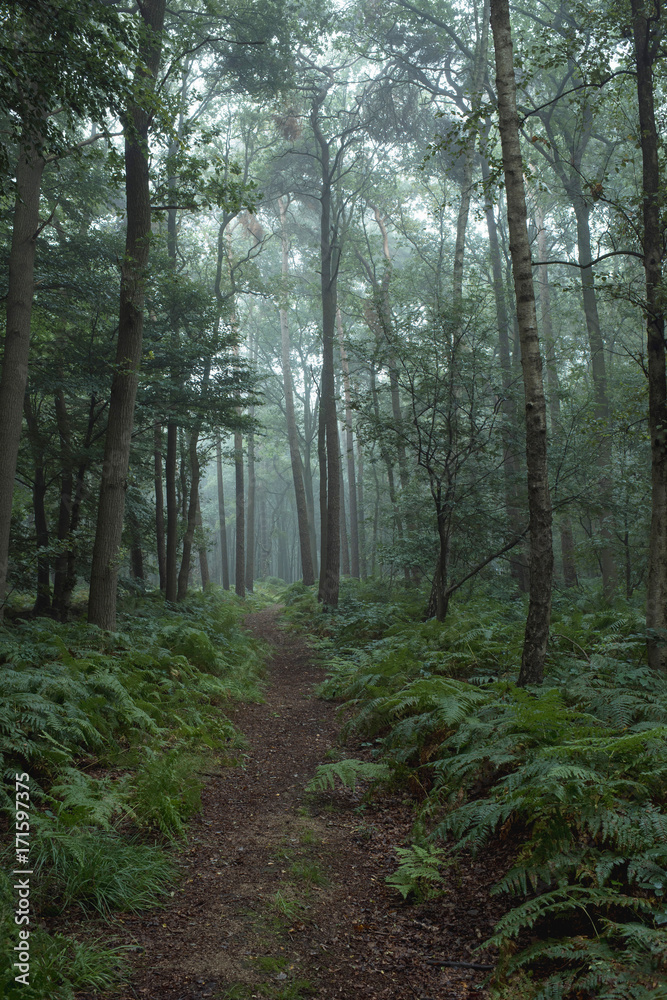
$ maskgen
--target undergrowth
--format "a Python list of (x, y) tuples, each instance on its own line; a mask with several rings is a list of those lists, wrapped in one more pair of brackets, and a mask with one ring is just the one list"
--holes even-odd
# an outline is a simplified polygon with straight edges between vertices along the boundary
[[(156, 596), (126, 599), (116, 632), (105, 632), (81, 622), (63, 625), (45, 618), (17, 622), (0, 630), (0, 758), (3, 780), (0, 790), (0, 819), (12, 833), (15, 774), (30, 774), (30, 833), (31, 903), (41, 924), (73, 906), (83, 915), (138, 910), (157, 905), (173, 885), (175, 871), (169, 846), (185, 836), (187, 819), (200, 809), (201, 772), (216, 763), (232, 762), (244, 751), (245, 740), (223, 713), (231, 699), (258, 700), (262, 649), (239, 625), (245, 609), (233, 599), (209, 592), (192, 596), (175, 611)], [(84, 945), (30, 924), (31, 987), (14, 982), (13, 953), (17, 929), (3, 904), (4, 923), (0, 946), (0, 983), (9, 998), (15, 986), (25, 1000), (69, 1000), (77, 989), (103, 989), (123, 972), (118, 952)], [(3, 870), (16, 868), (13, 850), (3, 855)], [(0, 885), (3, 903), (13, 899), (10, 882)]]
[[(667, 727), (667, 679), (646, 667), (642, 615), (629, 605), (595, 611), (562, 596), (554, 608), (547, 675), (542, 688), (516, 688), (526, 610), (520, 601), (501, 603), (489, 597), (454, 606), (446, 622), (410, 620), (411, 608), (398, 597), (387, 595), (371, 604), (344, 598), (336, 615), (316, 614), (313, 630), (322, 647), (330, 651), (331, 674), (321, 689), (326, 696), (344, 699), (354, 711), (347, 728), (374, 741), (382, 764), (406, 778), (418, 797), (414, 845), (399, 849), (400, 867), (387, 881), (406, 897), (434, 892), (440, 879), (441, 850), (477, 852), (498, 839), (513, 847), (514, 863), (491, 890), (506, 899), (507, 911), (483, 948), (496, 947), (499, 958), (494, 987), (498, 997), (520, 996), (540, 1000), (591, 999), (637, 1000), (667, 996)], [(361, 762), (340, 761), (318, 777), (320, 788), (337, 776), (346, 782)], [(310, 594), (293, 592), (286, 616), (297, 623), (310, 605)]]

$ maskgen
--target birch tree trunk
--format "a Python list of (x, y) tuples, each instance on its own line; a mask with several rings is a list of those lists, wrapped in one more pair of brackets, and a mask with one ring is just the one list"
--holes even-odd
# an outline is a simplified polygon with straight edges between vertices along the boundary
[(542, 683), (550, 622), (553, 564), (552, 537), (552, 514), (548, 480), (547, 458), (546, 405), (542, 381), (542, 361), (539, 344), (530, 247), (527, 230), (527, 214), (517, 108), (509, 4), (509, 0), (491, 0), (491, 21), (495, 50), (500, 133), (507, 202), (507, 209), (525, 398), (527, 475), (530, 531), (529, 606), (519, 678), (519, 685)]

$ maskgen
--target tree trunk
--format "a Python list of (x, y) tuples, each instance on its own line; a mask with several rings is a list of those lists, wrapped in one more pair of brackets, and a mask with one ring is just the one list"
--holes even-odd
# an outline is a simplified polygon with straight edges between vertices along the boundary
[(337, 304), (337, 276), (339, 251), (332, 236), (332, 187), (333, 177), (330, 165), (330, 148), (319, 127), (318, 114), (327, 92), (326, 87), (314, 104), (311, 114), (311, 125), (320, 149), (321, 183), (321, 249), (322, 363), (320, 407), (320, 433), (323, 438), (324, 449), (319, 448), (321, 461), (325, 460), (326, 465), (320, 467), (320, 481), (324, 484), (323, 505), (322, 542), (318, 599), (327, 607), (336, 607), (338, 603), (340, 568), (340, 451), (335, 394), (334, 355), (335, 320)]
[(643, 246), (646, 283), (646, 304), (649, 402), (648, 419), (651, 444), (651, 525), (650, 530), (646, 621), (648, 633), (648, 663), (653, 669), (667, 670), (667, 434), (667, 389), (664, 336), (665, 328), (663, 279), (663, 256), (664, 232), (661, 223), (664, 181), (660, 177), (659, 143), (655, 118), (653, 72), (654, 63), (660, 56), (661, 41), (664, 34), (662, 0), (655, 0), (654, 11), (649, 21), (642, 0), (631, 0), (633, 21), (640, 133), (643, 167)]
[(162, 471), (162, 445), (163, 437), (161, 424), (156, 421), (154, 428), (154, 479), (156, 514), (156, 543), (159, 580), (159, 588), (162, 593), (166, 593), (166, 580), (167, 576), (166, 565), (164, 502)]
[(360, 578), (359, 525), (355, 465), (349, 364), (345, 344), (340, 309), (337, 309), (337, 323), (343, 381), (345, 412), (345, 432), (349, 506), (350, 534), (350, 573), (353, 578)]
[(230, 590), (227, 537), (223, 482), (222, 465), (221, 442), (219, 435), (216, 439), (216, 456), (218, 500), (219, 526), (220, 543), (221, 565), (221, 582), (224, 590)]
[[(503, 470), (505, 493), (505, 501), (509, 532), (516, 537), (522, 532), (522, 513), (520, 509), (518, 495), (518, 484), (520, 469), (520, 459), (517, 446), (516, 433), (518, 418), (514, 391), (509, 332), (509, 318), (507, 310), (500, 252), (494, 208), (490, 198), (490, 173), (488, 162), (482, 159), (482, 171), (486, 194), (485, 211), (492, 269), (498, 336), (499, 355), (503, 382), (503, 417), (502, 428), (503, 450)], [(528, 571), (528, 561), (518, 545), (509, 555), (510, 572), (520, 592), (527, 593), (529, 588)]]
[(245, 526), (244, 521), (245, 513), (243, 447), (242, 436), (240, 432), (236, 432), (234, 436), (235, 484), (236, 513), (235, 568), (235, 592), (241, 598), (245, 598)]
[[(111, 391), (95, 540), (93, 551), (88, 616), (90, 622), (106, 629), (114, 629), (116, 620), (116, 589), (118, 570), (118, 557), (121, 541), (135, 403), (142, 346), (145, 277), (151, 236), (151, 210), (147, 142), (152, 110), (133, 105), (128, 113), (132, 124), (126, 129), (125, 150), (127, 212), (126, 246), (121, 268), (119, 327), (114, 374)], [(145, 0), (140, 9), (148, 32), (142, 46), (142, 68), (136, 74), (154, 79), (159, 68), (165, 0)]]
[(181, 565), (178, 575), (177, 600), (180, 601), (184, 600), (187, 594), (191, 564), (192, 548), (196, 526), (199, 491), (200, 469), (197, 451), (199, 432), (199, 424), (196, 424), (190, 433), (189, 446), (189, 460), (191, 476), (186, 526), (183, 540)]
[(357, 501), (358, 521), (359, 543), (359, 564), (361, 579), (366, 580), (368, 575), (367, 560), (366, 531), (364, 497), (364, 468), (363, 447), (358, 436), (357, 438)]
[(519, 685), (542, 683), (550, 620), (553, 565), (552, 536), (552, 518), (547, 463), (546, 405), (542, 381), (542, 361), (539, 345), (530, 246), (527, 230), (527, 216), (517, 108), (509, 6), (509, 0), (491, 0), (491, 20), (495, 48), (499, 122), (506, 189), (507, 207), (525, 397), (527, 475), (530, 531), (530, 580), (529, 607), (519, 679)]
[(609, 601), (617, 588), (618, 578), (612, 547), (613, 529), (610, 509), (612, 486), (612, 441), (610, 431), (610, 406), (608, 397), (604, 342), (601, 332), (593, 270), (591, 264), (592, 257), (589, 216), (590, 207), (582, 192), (580, 175), (575, 175), (574, 181), (569, 188), (577, 223), (577, 236), (583, 304), (588, 334), (595, 403), (595, 447), (599, 472), (598, 486), (599, 500), (602, 507), (599, 523), (599, 529), (602, 542), (599, 553), (604, 595)]
[(318, 561), (318, 552), (312, 468), (311, 456), (312, 446), (311, 430), (316, 421), (319, 425), (319, 402), (316, 403), (314, 415), (311, 411), (310, 401), (311, 381), (311, 374), (305, 361), (303, 365), (304, 385), (304, 426), (305, 434), (303, 464), (303, 477), (307, 511), (313, 574), (315, 579), (319, 576)]
[(89, 450), (92, 443), (95, 425), (104, 407), (96, 413), (97, 403), (96, 394), (92, 394), (89, 402), (88, 421), (82, 449), (82, 457), (73, 476), (74, 463), (68, 417), (64, 396), (61, 391), (56, 397), (56, 417), (61, 445), (62, 476), (61, 481), (61, 494), (58, 523), (58, 539), (62, 546), (56, 561), (53, 602), (53, 609), (61, 621), (67, 621), (69, 617), (73, 591), (77, 581), (77, 550), (76, 533), (79, 523), (84, 492), (85, 476), (90, 463)]
[(278, 198), (281, 226), (282, 268), (283, 287), (279, 309), (281, 336), (281, 358), (286, 418), (292, 473), (295, 495), (303, 583), (308, 587), (315, 581), (311, 546), (311, 540), (302, 460), (299, 445), (294, 403), (293, 387), (290, 358), (290, 339), (287, 309), (287, 281), (289, 274), (288, 240), (285, 229), (286, 205), (283, 198)]
[(20, 147), (16, 172), (16, 195), (9, 262), (8, 285), (6, 299), (6, 329), (0, 388), (0, 452), (2, 459), (0, 466), (0, 621), (3, 614), (7, 580), (12, 505), (28, 370), (32, 305), (34, 288), (34, 259), (39, 226), (39, 211), (40, 191), (44, 162), (36, 147), (26, 138)]
[(167, 602), (174, 603), (177, 599), (177, 582), (178, 568), (177, 564), (178, 544), (178, 524), (177, 475), (178, 427), (176, 421), (170, 420), (167, 425), (167, 450), (165, 467), (167, 514), (166, 563), (166, 588), (165, 595)]
[(210, 575), (207, 551), (204, 536), (204, 532), (199, 492), (197, 496), (196, 519), (196, 529), (199, 533), (198, 554), (201, 578), (202, 590), (205, 591), (210, 583)]
[(40, 432), (37, 417), (32, 407), (29, 395), (26, 394), (24, 407), (34, 468), (32, 494), (36, 538), (37, 560), (37, 583), (34, 610), (35, 614), (43, 614), (51, 608), (50, 563), (48, 553), (49, 535), (45, 504), (47, 485), (45, 467), (45, 443)]
[[(555, 355), (555, 348), (551, 318), (550, 288), (547, 267), (545, 263), (538, 270), (538, 281), (543, 341), (544, 339), (552, 439), (556, 445), (562, 441), (562, 435), (560, 415), (560, 387)], [(574, 541), (570, 517), (566, 514), (561, 521), (560, 530), (561, 552), (564, 584), (568, 588), (577, 586), (578, 581), (574, 556)], [(544, 218), (540, 209), (536, 204), (535, 213), (537, 232), (538, 255), (541, 261), (547, 261), (547, 245)]]
[[(343, 470), (344, 464), (341, 456), (340, 467), (340, 542), (341, 564), (341, 571), (344, 576), (350, 576), (350, 561), (345, 498), (345, 489), (344, 474)], [(340, 437), (342, 440), (342, 433)]]
[(145, 580), (143, 554), (141, 542), (141, 534), (139, 522), (134, 512), (130, 509), (128, 512), (128, 524), (131, 542), (130, 551), (130, 572), (133, 579), (139, 581), (143, 584)]
[[(255, 552), (255, 511), (256, 489), (254, 433), (251, 428), (248, 433), (247, 462), (248, 473), (247, 496), (245, 557), (245, 584), (247, 592), (253, 593), (255, 570), (254, 560)], [(250, 407), (250, 415), (253, 416), (254, 407)]]

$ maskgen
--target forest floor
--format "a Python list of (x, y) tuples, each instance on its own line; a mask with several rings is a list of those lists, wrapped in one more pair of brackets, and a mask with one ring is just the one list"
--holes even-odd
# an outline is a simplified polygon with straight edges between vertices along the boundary
[[(168, 905), (149, 914), (123, 915), (106, 941), (131, 946), (132, 979), (113, 995), (119, 1000), (245, 1000), (252, 997), (295, 1000), (307, 997), (376, 1000), (453, 1000), (487, 996), (484, 984), (489, 973), (467, 965), (492, 963), (488, 954), (474, 952), (502, 913), (501, 904), (487, 893), (508, 861), (500, 854), (460, 861), (443, 873), (449, 884), (442, 898), (417, 905), (405, 904), (384, 879), (397, 868), (393, 848), (407, 841), (413, 816), (412, 803), (394, 794), (363, 805), (361, 791), (339, 791), (316, 796), (303, 792), (318, 764), (328, 762), (327, 751), (339, 746), (338, 706), (315, 697), (314, 687), (325, 674), (303, 638), (280, 627), (278, 609), (271, 608), (249, 615), (245, 625), (272, 647), (264, 704), (238, 705), (230, 716), (250, 744), (241, 766), (214, 768), (202, 793), (203, 809), (191, 824), (186, 849), (177, 856), (182, 876)], [(363, 756), (355, 746), (343, 755)]]

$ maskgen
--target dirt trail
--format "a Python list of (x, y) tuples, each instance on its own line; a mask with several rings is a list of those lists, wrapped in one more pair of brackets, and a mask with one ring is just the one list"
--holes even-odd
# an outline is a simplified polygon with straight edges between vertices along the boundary
[(410, 828), (410, 806), (397, 797), (358, 812), (360, 794), (343, 793), (304, 803), (304, 787), (339, 736), (336, 706), (315, 698), (312, 687), (324, 678), (302, 638), (278, 628), (278, 610), (271, 608), (249, 616), (246, 625), (273, 646), (265, 704), (239, 706), (231, 717), (251, 743), (245, 767), (224, 768), (210, 779), (203, 793), (203, 812), (191, 825), (187, 851), (181, 857), (184, 878), (168, 907), (150, 914), (124, 918), (123, 925), (136, 946), (133, 981), (117, 995), (120, 1000), (248, 1000), (253, 997), (295, 1000), (306, 998), (458, 1000), (468, 996), (482, 997), (485, 973), (463, 967), (438, 968), (437, 961), (484, 962), (471, 951), (498, 918), (497, 904), (489, 904), (485, 887), (496, 878), (479, 867), (459, 867), (449, 893), (439, 902), (408, 907), (385, 884), (384, 877), (396, 868), (392, 847), (402, 842)]

